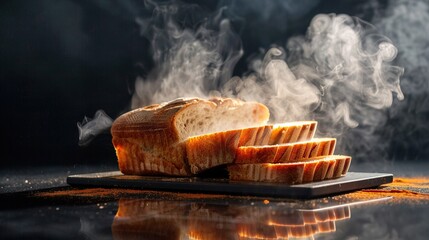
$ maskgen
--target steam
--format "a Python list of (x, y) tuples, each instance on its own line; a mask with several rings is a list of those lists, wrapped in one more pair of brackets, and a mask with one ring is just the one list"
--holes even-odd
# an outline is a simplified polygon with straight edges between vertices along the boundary
[(79, 140), (78, 144), (81, 146), (85, 146), (89, 144), (96, 136), (110, 128), (112, 124), (113, 120), (102, 110), (98, 110), (95, 114), (93, 118), (85, 117), (84, 118), (82, 122), (78, 122), (77, 125), (79, 132)]
[[(387, 110), (393, 103), (394, 98), (400, 100), (405, 99), (399, 83), (404, 69), (391, 64), (397, 55), (397, 49), (388, 38), (378, 33), (374, 26), (357, 18), (346, 15), (321, 14), (314, 17), (305, 36), (296, 36), (289, 39), (284, 49), (280, 46), (269, 49), (263, 58), (253, 60), (250, 64), (251, 72), (245, 76), (232, 76), (232, 70), (242, 53), (238, 38), (232, 31), (229, 21), (221, 18), (221, 11), (214, 17), (199, 25), (196, 30), (180, 27), (175, 21), (180, 12), (176, 5), (153, 6), (155, 15), (150, 19), (138, 19), (143, 35), (151, 37), (155, 67), (146, 79), (138, 78), (132, 105), (136, 107), (154, 102), (161, 102), (180, 97), (196, 96), (205, 97), (212, 95), (228, 97), (236, 97), (250, 101), (258, 101), (267, 105), (272, 113), (272, 122), (279, 122), (314, 119), (319, 122), (318, 135), (339, 137), (338, 149), (350, 154), (365, 153), (375, 145), (381, 147), (375, 151), (383, 155), (385, 145), (379, 143), (380, 139), (374, 136), (376, 131), (387, 122)], [(360, 125), (359, 129), (346, 135), (346, 132)], [(353, 139), (363, 139), (358, 144)], [(163, 23), (159, 28), (155, 23)]]
[(326, 126), (326, 133), (335, 134), (335, 129), (346, 127), (354, 128), (359, 124), (374, 126), (381, 120), (374, 114), (374, 110), (380, 110), (388, 108), (392, 105), (395, 96), (401, 101), (404, 97), (400, 85), (400, 77), (403, 72), (403, 68), (391, 65), (391, 61), (396, 57), (397, 49), (387, 38), (379, 34), (373, 26), (359, 19), (344, 15), (323, 15), (314, 16), (306, 37), (297, 37), (288, 41), (287, 47), (290, 52), (289, 62), (295, 63), (293, 69), (297, 76), (305, 78), (317, 86), (320, 91), (321, 101), (320, 107), (314, 112), (313, 116), (328, 125), (332, 122), (331, 126)]
[(272, 121), (277, 122), (290, 121), (307, 119), (311, 113), (320, 102), (319, 90), (312, 84), (304, 79), (297, 79), (290, 69), (285, 61), (281, 59), (283, 52), (277, 48), (272, 48), (267, 53), (264, 59), (259, 63), (253, 63), (260, 66), (259, 72), (254, 73), (247, 77), (241, 78), (236, 77), (226, 84), (221, 91), (222, 95), (229, 97), (236, 97), (250, 101), (258, 101), (264, 103), (269, 107), (272, 114)]
[(388, 118), (387, 110), (392, 104), (395, 97), (399, 100), (405, 99), (400, 87), (400, 78), (403, 73), (403, 68), (391, 65), (397, 54), (397, 48), (384, 36), (378, 33), (374, 26), (357, 18), (344, 15), (332, 15), (318, 15), (313, 18), (306, 37), (299, 37), (288, 42), (288, 49), (291, 53), (289, 61), (298, 63), (293, 68), (297, 75), (303, 77), (316, 84), (321, 92), (321, 105), (312, 115), (319, 123), (318, 134), (323, 136), (330, 135), (338, 138), (337, 153), (350, 154), (358, 161), (370, 161), (374, 159), (387, 159), (386, 151), (388, 144), (384, 136), (376, 132), (383, 128)]
[(180, 21), (187, 23), (185, 17), (190, 11), (197, 12), (204, 11), (195, 5), (173, 4), (157, 4), (149, 2), (148, 7), (152, 9), (154, 14), (148, 19), (139, 18), (135, 21), (140, 25), (142, 34), (151, 41), (153, 58), (155, 67), (146, 78), (139, 77), (136, 81), (135, 88), (135, 94), (132, 100), (132, 108), (155, 102), (162, 102), (181, 97), (206, 97), (211, 91), (215, 90), (224, 82), (230, 79), (235, 65), (242, 55), (241, 44), (238, 35), (232, 31), (229, 20), (221, 17), (224, 9), (220, 9), (217, 13), (201, 23), (197, 21), (190, 21), (188, 25), (197, 25), (196, 30), (179, 25)]
[(397, 63), (407, 67), (401, 82), (401, 85), (404, 92), (408, 97), (395, 108), (388, 109), (391, 118), (387, 126), (393, 129), (387, 137), (392, 139), (392, 151), (397, 159), (405, 158), (408, 160), (418, 159), (419, 160), (427, 160), (429, 149), (425, 146), (429, 146), (429, 128), (427, 121), (429, 114), (429, 83), (428, 79), (429, 73), (429, 38), (427, 37), (429, 30), (429, 2), (424, 0), (411, 1), (397, 0), (390, 0), (385, 8), (384, 12), (379, 11), (377, 6), (375, 17), (372, 21), (381, 32), (390, 36), (393, 41), (399, 48)]
[[(136, 23), (140, 26), (141, 34), (150, 41), (154, 67), (148, 74), (137, 78), (130, 107), (135, 108), (153, 103), (165, 102), (180, 97), (200, 97), (204, 98), (212, 96), (235, 97), (250, 101), (258, 101), (268, 105), (272, 114), (271, 122), (281, 122), (313, 119), (318, 121), (318, 136), (338, 137), (337, 152), (351, 155), (355, 158), (364, 158), (369, 156), (368, 152), (372, 150), (371, 158), (385, 158), (387, 142), (384, 135), (377, 132), (389, 121), (389, 109), (395, 101), (404, 99), (400, 84), (403, 68), (393, 65), (399, 51), (388, 38), (380, 34), (374, 26), (357, 18), (342, 14), (319, 14), (313, 18), (304, 36), (294, 36), (285, 40), (285, 46), (276, 45), (266, 51), (263, 57), (252, 59), (248, 67), (251, 71), (241, 76), (233, 76), (235, 65), (243, 55), (241, 41), (226, 14), (226, 8), (221, 8), (213, 14), (208, 13), (196, 5), (186, 4), (175, 1), (157, 4), (147, 0), (146, 7), (154, 13), (150, 18), (136, 18)], [(108, 127), (111, 122), (105, 120), (104, 124), (78, 125), (84, 142), (104, 127)]]
[(252, 65), (260, 66), (259, 70), (247, 77), (232, 79), (230, 83), (225, 85), (222, 93), (227, 96), (235, 96), (248, 100), (256, 100), (264, 103), (270, 107), (274, 114), (273, 122), (285, 121), (315, 119), (323, 123), (320, 128), (321, 134), (338, 136), (343, 133), (346, 128), (355, 128), (360, 124), (375, 126), (380, 123), (380, 118), (375, 114), (376, 110), (385, 109), (391, 106), (395, 96), (401, 101), (404, 97), (399, 84), (403, 69), (389, 64), (397, 55), (397, 49), (389, 40), (375, 31), (374, 27), (358, 19), (346, 15), (322, 14), (314, 17), (310, 25), (306, 36), (297, 36), (290, 39), (287, 43), (287, 51), (283, 51), (279, 48), (270, 49), (263, 60)]

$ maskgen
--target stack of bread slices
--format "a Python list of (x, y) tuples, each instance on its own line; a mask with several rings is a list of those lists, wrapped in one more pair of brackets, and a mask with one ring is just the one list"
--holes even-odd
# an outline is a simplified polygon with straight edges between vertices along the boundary
[(218, 167), (226, 167), (230, 180), (247, 181), (279, 182), (289, 184), (294, 184), (317, 181), (341, 177), (346, 174), (351, 162), (351, 156), (334, 155), (336, 138), (314, 138), (317, 125), (317, 121), (303, 121), (269, 124), (270, 112), (266, 106), (257, 102), (248, 102), (237, 99), (225, 98), (202, 99), (198, 98), (186, 98), (159, 104), (155, 104), (133, 110), (118, 117), (114, 122), (111, 129), (113, 145), (116, 151), (120, 171), (127, 175), (150, 175), (191, 176), (200, 175), (208, 170)]

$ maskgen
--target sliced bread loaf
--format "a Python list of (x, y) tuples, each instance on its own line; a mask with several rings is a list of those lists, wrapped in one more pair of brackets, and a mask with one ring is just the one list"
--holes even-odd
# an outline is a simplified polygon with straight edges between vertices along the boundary
[[(213, 167), (225, 164), (229, 164), (235, 162), (237, 151), (241, 146), (265, 146), (268, 144), (278, 144), (287, 143), (291, 141), (301, 141), (311, 139), (314, 135), (318, 123), (314, 121), (299, 121), (273, 125), (269, 124), (263, 126), (248, 128), (237, 129), (189, 137), (185, 142), (186, 146), (186, 152), (188, 163), (190, 167), (191, 173), (196, 174)], [(256, 156), (246, 156), (246, 154), (240, 154), (242, 161), (247, 160), (246, 157), (253, 160)]]

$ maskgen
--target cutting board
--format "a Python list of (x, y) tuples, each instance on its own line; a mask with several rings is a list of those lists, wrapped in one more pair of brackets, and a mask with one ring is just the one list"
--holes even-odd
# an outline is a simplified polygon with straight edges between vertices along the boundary
[(307, 199), (322, 197), (330, 195), (335, 195), (367, 188), (373, 188), (393, 181), (393, 174), (387, 173), (348, 172), (345, 176), (335, 179), (303, 184), (289, 185), (278, 183), (248, 182), (246, 181), (231, 181), (227, 179), (188, 177), (178, 177), (144, 176), (124, 175), (118, 171), (112, 171), (110, 172), (103, 172), (73, 175), (67, 176), (67, 183), (72, 186), (100, 187), (115, 188), (133, 188), (164, 191), (209, 193), (236, 195), (242, 195)]

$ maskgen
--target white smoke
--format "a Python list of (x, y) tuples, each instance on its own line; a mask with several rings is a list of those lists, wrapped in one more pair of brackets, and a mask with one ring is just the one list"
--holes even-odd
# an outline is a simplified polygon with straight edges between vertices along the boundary
[[(393, 103), (394, 97), (400, 100), (404, 98), (400, 85), (400, 79), (404, 69), (391, 64), (397, 54), (397, 49), (388, 38), (380, 34), (374, 26), (355, 17), (341, 14), (321, 14), (314, 17), (305, 36), (295, 36), (287, 40), (286, 51), (281, 47), (274, 47), (267, 51), (264, 58), (254, 60), (249, 64), (254, 71), (244, 76), (232, 76), (234, 66), (242, 55), (241, 45), (237, 36), (232, 30), (228, 20), (222, 17), (222, 11), (198, 24), (196, 28), (187, 28), (177, 22), (186, 6), (174, 4), (160, 5), (152, 4), (154, 15), (148, 19), (137, 19), (143, 33), (151, 42), (155, 67), (146, 78), (137, 78), (132, 104), (133, 108), (155, 102), (163, 102), (179, 97), (208, 97), (210, 94), (261, 102), (267, 105), (272, 113), (272, 122), (279, 122), (314, 119), (319, 121), (318, 135), (338, 137), (338, 150), (344, 154), (368, 156), (368, 152), (371, 148), (376, 153), (371, 156), (384, 157), (386, 145), (380, 144), (381, 136), (376, 136), (376, 132), (388, 119), (387, 110)], [(355, 138), (363, 141), (354, 142)]]
[(405, 158), (408, 160), (426, 160), (429, 153), (427, 146), (429, 145), (429, 128), (427, 121), (429, 114), (429, 83), (428, 79), (429, 73), (429, 39), (428, 35), (429, 31), (429, 2), (425, 0), (408, 1), (404, 0), (389, 0), (382, 12), (378, 10), (378, 6), (374, 6), (376, 14), (372, 21), (382, 33), (388, 35), (399, 49), (398, 54), (397, 63), (405, 67), (404, 75), (401, 81), (401, 86), (407, 98), (396, 107), (389, 110), (391, 119), (388, 124), (389, 128), (393, 129), (387, 139), (391, 139), (392, 151), (397, 159)]
[(202, 11), (195, 5), (187, 5), (180, 3), (157, 4), (149, 2), (148, 7), (153, 9), (154, 15), (147, 19), (140, 18), (135, 21), (140, 25), (142, 34), (151, 41), (152, 50), (155, 67), (146, 78), (137, 78), (132, 104), (133, 108), (156, 102), (162, 102), (181, 97), (206, 97), (212, 91), (216, 90), (222, 83), (231, 78), (234, 67), (236, 63), (242, 55), (241, 44), (237, 34), (233, 32), (228, 19), (222, 18), (222, 9), (202, 22), (192, 23), (198, 25), (194, 29), (181, 26), (180, 22), (184, 14), (189, 14), (190, 9), (195, 12)]
[[(403, 72), (403, 68), (391, 65), (397, 54), (397, 48), (385, 37), (377, 33), (375, 28), (362, 20), (345, 15), (321, 14), (314, 17), (310, 25), (306, 36), (297, 36), (288, 40), (286, 52), (276, 47), (269, 50), (262, 61), (257, 60), (251, 64), (259, 70), (247, 77), (232, 79), (229, 84), (224, 85), (222, 92), (225, 96), (235, 96), (248, 100), (257, 100), (267, 105), (273, 113), (273, 121), (277, 122), (314, 119), (319, 121), (318, 135), (339, 137), (338, 150), (345, 154), (369, 156), (368, 152), (371, 148), (376, 151), (371, 156), (384, 156), (386, 146), (383, 140), (378, 138), (375, 133), (378, 129), (383, 127), (387, 119), (386, 109), (391, 106), (395, 97), (401, 101), (404, 97), (400, 85), (400, 78)], [(362, 125), (351, 133), (346, 134), (348, 130), (358, 127)], [(357, 143), (356, 139), (364, 140)]]
[(304, 79), (297, 79), (290, 69), (285, 61), (281, 59), (282, 51), (277, 48), (272, 48), (267, 53), (264, 59), (258, 63), (253, 63), (259, 66), (259, 71), (241, 79), (237, 77), (232, 79), (229, 83), (224, 85), (221, 91), (223, 96), (232, 97), (237, 97), (245, 100), (262, 102), (268, 106), (272, 114), (272, 121), (277, 122), (300, 120), (308, 119), (311, 112), (316, 108), (320, 101), (320, 93), (314, 85)]
[(248, 66), (252, 71), (243, 76), (233, 76), (235, 65), (243, 54), (241, 41), (221, 8), (213, 14), (205, 12), (197, 6), (176, 1), (161, 3), (146, 1), (146, 7), (154, 13), (149, 17), (136, 19), (143, 36), (150, 41), (154, 67), (148, 74), (137, 78), (131, 104), (132, 108), (182, 97), (207, 97), (211, 95), (230, 97), (262, 102), (270, 108), (273, 122), (280, 122), (313, 119), (319, 121), (318, 136), (338, 137), (338, 153), (351, 155), (355, 158), (386, 158), (385, 152), (388, 142), (384, 139), (392, 134), (378, 132), (389, 120), (389, 109), (395, 101), (404, 99), (400, 84), (403, 68), (393, 65), (397, 55), (397, 49), (392, 42), (372, 25), (357, 18), (342, 14), (319, 14), (313, 18), (305, 36), (294, 36), (285, 40), (286, 44), (284, 48), (277, 45), (266, 51), (265, 56), (251, 61)]
[(404, 69), (392, 64), (397, 54), (397, 49), (388, 38), (380, 34), (374, 26), (357, 18), (346, 15), (322, 14), (314, 17), (305, 37), (297, 37), (288, 41), (287, 49), (291, 52), (288, 61), (294, 63), (292, 69), (297, 76), (305, 78), (317, 86), (321, 94), (321, 103), (319, 108), (313, 112), (313, 117), (319, 121), (319, 134), (324, 136), (328, 135), (338, 138), (337, 153), (350, 154), (356, 159), (362, 160), (387, 159), (386, 151), (388, 144), (384, 136), (376, 132), (382, 130), (388, 118), (387, 109), (392, 106), (394, 98), (400, 100), (405, 99), (399, 83)]
[(84, 118), (82, 122), (78, 122), (77, 125), (79, 132), (79, 140), (78, 145), (83, 146), (88, 145), (96, 136), (110, 128), (112, 124), (113, 120), (102, 110), (98, 110), (95, 114), (93, 118), (85, 117)]

